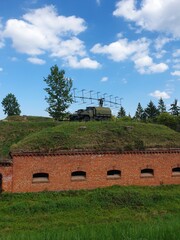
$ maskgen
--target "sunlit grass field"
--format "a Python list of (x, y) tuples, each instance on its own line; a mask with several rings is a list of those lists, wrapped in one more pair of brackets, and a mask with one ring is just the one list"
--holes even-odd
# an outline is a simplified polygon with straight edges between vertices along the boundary
[(5, 240), (18, 240), (25, 239), (29, 240), (33, 239), (37, 240), (76, 239), (107, 240), (116, 239), (132, 240), (136, 239), (161, 240), (159, 239), (175, 240), (179, 239), (180, 233), (180, 185), (148, 187), (136, 187), (132, 186), (126, 187), (117, 186), (87, 191), (83, 190), (79, 191), (31, 193), (19, 194), (10, 194), (4, 193), (0, 195), (0, 239)]

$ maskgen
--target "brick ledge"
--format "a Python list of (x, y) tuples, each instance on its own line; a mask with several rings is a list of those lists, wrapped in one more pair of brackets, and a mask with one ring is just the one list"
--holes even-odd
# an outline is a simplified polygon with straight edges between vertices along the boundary
[(171, 148), (167, 149), (151, 149), (143, 150), (125, 151), (106, 150), (102, 151), (90, 150), (82, 150), (78, 149), (70, 150), (62, 150), (55, 152), (25, 152), (21, 151), (17, 152), (10, 152), (10, 155), (11, 157), (16, 156), (49, 156), (68, 155), (93, 155), (112, 154), (152, 154), (160, 154), (175, 153), (180, 154), (180, 148)]

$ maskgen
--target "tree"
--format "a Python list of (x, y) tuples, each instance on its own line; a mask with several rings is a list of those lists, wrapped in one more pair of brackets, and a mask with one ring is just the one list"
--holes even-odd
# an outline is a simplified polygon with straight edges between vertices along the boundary
[(48, 94), (49, 95), (45, 97), (45, 99), (49, 105), (50, 106), (46, 109), (50, 116), (54, 118), (56, 120), (63, 120), (67, 113), (65, 112), (68, 107), (69, 107), (73, 100), (72, 95), (70, 92), (72, 87), (72, 81), (70, 78), (66, 78), (65, 75), (65, 71), (63, 70), (60, 71), (57, 65), (55, 65), (50, 68), (51, 73), (49, 74), (47, 78), (44, 78), (44, 80), (48, 86), (45, 90)]
[(171, 108), (168, 110), (170, 110), (172, 115), (176, 115), (176, 116), (180, 115), (180, 107), (178, 105), (178, 100), (176, 99), (175, 98), (174, 103), (171, 104)]
[(19, 115), (20, 115), (21, 111), (20, 109), (20, 105), (19, 105), (17, 100), (14, 94), (10, 93), (1, 101), (3, 102), (1, 102), (4, 109), (3, 108), (4, 113), (8, 115), (8, 116)]
[(159, 113), (158, 109), (156, 107), (152, 101), (150, 101), (149, 104), (148, 104), (146, 109), (145, 110), (145, 114), (147, 118), (152, 119), (156, 117)]
[(126, 112), (124, 108), (121, 106), (117, 116), (118, 118), (125, 117), (126, 116)]
[(166, 107), (162, 98), (160, 98), (158, 104), (158, 109), (159, 113), (165, 113), (166, 111)]
[(138, 120), (142, 120), (143, 119), (143, 115), (144, 111), (140, 103), (139, 102), (137, 108), (134, 118)]

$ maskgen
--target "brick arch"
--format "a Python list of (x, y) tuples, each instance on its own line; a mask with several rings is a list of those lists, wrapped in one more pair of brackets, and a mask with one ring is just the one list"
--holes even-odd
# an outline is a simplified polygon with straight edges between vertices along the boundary
[(36, 172), (34, 173), (33, 173), (32, 177), (32, 181), (33, 183), (42, 182), (49, 182), (49, 173), (45, 172)]
[(108, 180), (110, 178), (120, 178), (121, 176), (121, 170), (117, 169), (113, 169), (115, 168), (107, 170), (107, 176)]
[(148, 168), (146, 167), (147, 168), (142, 168), (141, 171), (141, 177), (153, 177), (154, 175), (154, 169), (149, 167)]
[(172, 176), (180, 176), (180, 167), (178, 163), (177, 165), (172, 167)]
[(76, 171), (72, 171), (71, 174), (71, 180), (85, 180), (86, 178), (86, 171), (80, 170), (74, 170)]

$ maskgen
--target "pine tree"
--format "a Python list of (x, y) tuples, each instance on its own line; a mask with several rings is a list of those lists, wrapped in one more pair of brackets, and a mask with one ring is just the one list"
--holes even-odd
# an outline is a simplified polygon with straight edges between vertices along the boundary
[(159, 113), (158, 109), (156, 107), (152, 101), (150, 101), (149, 104), (148, 103), (146, 110), (145, 108), (145, 113), (147, 118), (152, 119), (156, 117)]
[(176, 116), (180, 115), (180, 107), (178, 105), (178, 100), (176, 99), (175, 98), (174, 103), (171, 104), (171, 108), (168, 110), (170, 110), (172, 115), (176, 115)]
[(159, 113), (163, 113), (166, 112), (166, 107), (162, 98), (160, 98), (158, 104), (158, 109)]
[(2, 100), (2, 105), (4, 108), (3, 110), (5, 114), (9, 115), (7, 116), (20, 115), (21, 112), (19, 103), (18, 102), (14, 94), (10, 93)]
[(138, 120), (142, 120), (143, 119), (143, 115), (144, 111), (140, 103), (139, 102), (137, 108), (134, 118)]
[(117, 116), (118, 118), (125, 117), (126, 116), (126, 112), (124, 108), (121, 106)]
[(48, 94), (45, 98), (49, 106), (47, 109), (47, 111), (51, 117), (52, 117), (56, 120), (63, 120), (67, 113), (65, 112), (68, 107), (73, 100), (72, 95), (70, 92), (72, 87), (72, 80), (69, 78), (67, 78), (63, 75), (65, 75), (65, 71), (63, 70), (59, 71), (58, 65), (54, 65), (50, 70), (51, 72), (46, 79), (45, 77), (44, 80), (48, 86), (45, 90)]

